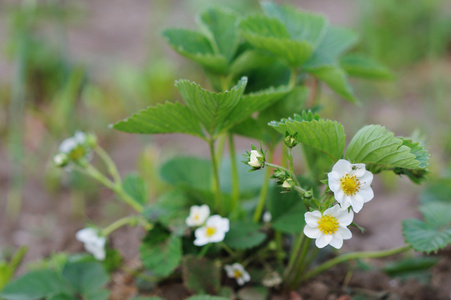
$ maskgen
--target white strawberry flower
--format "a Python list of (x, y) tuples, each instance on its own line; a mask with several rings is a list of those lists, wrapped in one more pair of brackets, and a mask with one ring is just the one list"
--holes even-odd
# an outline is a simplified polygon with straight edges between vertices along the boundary
[(306, 226), (304, 228), (304, 233), (308, 238), (316, 239), (315, 243), (318, 248), (322, 248), (329, 244), (335, 248), (340, 249), (343, 244), (343, 240), (351, 239), (352, 235), (351, 231), (346, 227), (351, 224), (353, 220), (354, 214), (352, 210), (342, 209), (337, 203), (336, 205), (328, 209), (322, 213), (318, 211), (309, 212), (305, 213)]
[(210, 214), (210, 210), (208, 206), (204, 204), (205, 205), (197, 206), (192, 206), (190, 209), (190, 215), (186, 218), (186, 222), (187, 226), (192, 227), (200, 226), (200, 225), (204, 224), (206, 220), (209, 216)]
[(351, 164), (348, 160), (340, 159), (333, 167), (332, 171), (328, 175), (328, 182), (330, 190), (334, 193), (335, 200), (345, 209), (351, 206), (355, 213), (358, 213), (362, 208), (365, 203), (373, 199), (374, 195), (371, 185), (373, 178), (373, 174), (365, 169), (365, 164), (362, 163), (358, 164)]
[(218, 215), (213, 215), (208, 218), (205, 224), (205, 226), (197, 228), (195, 231), (195, 235), (196, 239), (194, 241), (194, 245), (198, 246), (202, 246), (211, 243), (215, 243), (223, 241), (225, 237), (225, 233), (229, 231), (229, 220)]
[(261, 168), (262, 166), (262, 165), (258, 158), (260, 157), (264, 157), (260, 154), (260, 152), (256, 150), (251, 150), (249, 158), (249, 163), (248, 161), (249, 166), (253, 167), (254, 168)]
[[(80, 131), (76, 131), (74, 136), (66, 139), (60, 144), (59, 149), (59, 153), (55, 156), (54, 161), (57, 165), (61, 166), (65, 166), (70, 162), (76, 162), (85, 160), (89, 161), (92, 157), (92, 148), (96, 141), (96, 137), (92, 134), (87, 134)], [(64, 156), (65, 161), (61, 161)]]
[(84, 243), (85, 250), (91, 253), (98, 260), (104, 260), (106, 255), (105, 249), (106, 237), (100, 236), (98, 230), (90, 227), (79, 230), (76, 234), (76, 239)]
[(231, 265), (225, 265), (224, 268), (229, 278), (234, 278), (237, 282), (240, 285), (244, 285), (245, 283), (250, 281), (250, 276), (248, 272), (246, 271), (242, 265), (238, 263), (235, 263)]

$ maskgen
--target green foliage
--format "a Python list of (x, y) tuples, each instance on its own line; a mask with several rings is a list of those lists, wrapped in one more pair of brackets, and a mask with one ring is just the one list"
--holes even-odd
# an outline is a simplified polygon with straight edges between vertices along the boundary
[(253, 248), (258, 246), (265, 241), (266, 237), (265, 233), (259, 231), (260, 227), (259, 225), (253, 222), (249, 221), (236, 221), (231, 223), (229, 232), (226, 235), (224, 242), (233, 249), (242, 250)]
[(19, 299), (24, 300), (29, 300), (45, 298), (52, 299), (76, 299), (81, 298), (89, 300), (107, 300), (109, 292), (101, 288), (109, 281), (109, 277), (100, 263), (94, 262), (75, 262), (73, 263), (68, 263), (61, 272), (49, 270), (39, 270), (30, 272), (12, 281), (4, 287), (0, 295), (4, 300), (15, 300)]
[(336, 66), (325, 66), (321, 67), (308, 71), (319, 79), (324, 82), (334, 91), (345, 99), (351, 102), (357, 102), (357, 100), (353, 94), (353, 90), (347, 81), (347, 77), (345, 72), (340, 68)]
[(280, 122), (273, 121), (268, 124), (282, 134), (287, 133), (294, 136), (296, 133), (296, 141), (313, 148), (323, 153), (333, 162), (338, 161), (343, 155), (345, 144), (345, 135), (343, 126), (335, 121), (325, 120), (299, 121), (288, 119), (282, 119)]
[[(348, 146), (345, 157), (354, 163), (365, 163), (367, 169), (374, 173), (377, 173), (384, 170), (393, 170), (398, 174), (406, 174), (415, 182), (422, 180), (426, 174), (424, 169), (427, 165), (427, 160), (429, 155), (425, 149), (416, 143), (400, 138), (395, 138), (393, 133), (388, 131), (383, 127), (379, 125), (368, 125), (359, 130), (352, 139)], [(420, 171), (418, 174), (413, 171)]]
[(441, 260), (437, 257), (433, 257), (421, 256), (419, 257), (409, 258), (389, 263), (383, 267), (383, 271), (389, 275), (393, 277), (397, 277), (406, 280), (412, 278), (422, 281), (427, 281), (431, 276), (430, 269), (436, 265)]
[(423, 204), (434, 202), (438, 202), (451, 203), (451, 178), (447, 177), (435, 179), (428, 181), (427, 187), (422, 193), (419, 200)]
[(245, 287), (239, 290), (238, 293), (238, 298), (241, 300), (265, 300), (268, 298), (269, 294), (268, 289), (262, 286), (256, 286), (254, 287)]
[(183, 258), (182, 269), (183, 281), (186, 288), (191, 291), (199, 294), (208, 293), (216, 294), (220, 288), (221, 274), (221, 267), (220, 263), (210, 260), (206, 258), (201, 258), (191, 255), (187, 255)]
[(230, 298), (221, 297), (217, 296), (203, 295), (198, 295), (196, 296), (192, 296), (186, 299), (189, 300), (227, 300)]
[(0, 260), (0, 292), (2, 289), (6, 284), (8, 282), (12, 279), (14, 273), (19, 266), (22, 260), (28, 249), (27, 248), (27, 247), (22, 246), (24, 247), (19, 248), (12, 256), (9, 261), (6, 261)]
[(140, 175), (136, 173), (131, 173), (126, 176), (123, 180), (122, 184), (124, 191), (128, 194), (137, 202), (143, 205), (147, 204), (149, 200), (149, 191), (146, 183)]
[(304, 216), (306, 209), (297, 192), (293, 191), (286, 193), (280, 193), (284, 190), (277, 186), (273, 186), (269, 194), (268, 209), (272, 216), (271, 227), (283, 233), (297, 233), (302, 231), (304, 227)]
[(451, 217), (449, 213), (451, 209), (451, 203), (431, 202), (420, 206), (420, 210), (424, 216), (424, 221), (412, 219), (404, 220), (403, 223), (403, 234), (407, 243), (411, 245), (416, 251), (427, 252), (425, 253), (435, 252), (451, 243)]
[(139, 249), (141, 258), (143, 265), (151, 271), (154, 275), (164, 277), (169, 275), (180, 263), (182, 256), (182, 247), (181, 239), (175, 235), (170, 235), (163, 227), (157, 226), (148, 233), (142, 242)]
[(368, 79), (376, 79), (393, 80), (394, 76), (393, 72), (383, 65), (373, 59), (361, 54), (356, 54), (352, 53), (344, 56), (340, 60), (340, 67), (350, 76)]

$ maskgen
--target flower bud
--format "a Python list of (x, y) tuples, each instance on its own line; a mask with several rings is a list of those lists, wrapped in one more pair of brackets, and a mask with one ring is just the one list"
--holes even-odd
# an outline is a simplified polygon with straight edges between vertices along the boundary
[(264, 157), (260, 154), (260, 152), (256, 150), (251, 150), (249, 158), (249, 163), (248, 161), (249, 166), (253, 167), (254, 168), (259, 169), (262, 167), (263, 163), (260, 159)]
[(287, 147), (292, 148), (296, 146), (299, 142), (296, 140), (297, 134), (296, 132), (294, 135), (289, 135), (288, 132), (287, 132), (284, 138), (284, 142)]
[(68, 162), (69, 162), (69, 158), (68, 158), (67, 154), (63, 153), (59, 153), (54, 156), (53, 161), (54, 164), (59, 167), (63, 167), (67, 166)]

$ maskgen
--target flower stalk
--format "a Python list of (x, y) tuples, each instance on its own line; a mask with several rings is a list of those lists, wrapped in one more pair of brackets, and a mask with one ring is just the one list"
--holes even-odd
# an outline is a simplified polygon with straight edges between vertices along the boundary
[[(265, 175), (263, 185), (260, 192), (259, 199), (253, 218), (253, 222), (257, 222), (260, 220), (263, 210), (265, 202), (267, 195), (269, 185), (269, 181), (271, 174), (271, 170), (272, 169), (268, 168), (265, 171)], [(268, 157), (267, 159), (271, 161), (273, 158), (274, 151), (271, 147), (268, 150)], [(267, 165), (271, 165), (272, 164), (264, 163)]]

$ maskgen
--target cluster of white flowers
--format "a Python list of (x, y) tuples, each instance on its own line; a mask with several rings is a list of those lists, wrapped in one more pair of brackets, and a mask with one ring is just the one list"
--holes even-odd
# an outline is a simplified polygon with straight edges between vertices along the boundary
[(225, 235), (229, 230), (230, 225), (229, 220), (218, 215), (214, 215), (210, 216), (210, 209), (206, 204), (201, 206), (192, 206), (190, 209), (190, 214), (186, 220), (186, 224), (190, 227), (195, 227), (200, 226), (194, 231), (195, 236), (194, 245), (198, 246), (202, 246), (211, 243), (215, 243), (223, 241), (225, 237)]
[(98, 260), (104, 260), (106, 255), (105, 248), (106, 238), (99, 235), (99, 231), (96, 229), (88, 227), (78, 231), (76, 234), (76, 239), (84, 243), (85, 250), (91, 253)]
[(354, 212), (358, 213), (362, 208), (365, 203), (373, 199), (374, 195), (371, 185), (373, 178), (373, 174), (365, 169), (365, 164), (351, 164), (349, 161), (341, 159), (334, 165), (332, 170), (328, 175), (328, 182), (330, 190), (334, 193), (335, 200), (339, 203), (323, 212), (317, 211), (309, 212), (305, 213), (305, 217), (306, 225), (304, 229), (304, 234), (310, 238), (316, 239), (315, 243), (318, 248), (324, 248), (327, 244), (339, 249), (343, 246), (343, 240), (351, 239), (352, 235), (351, 231), (347, 227), (353, 222)]

